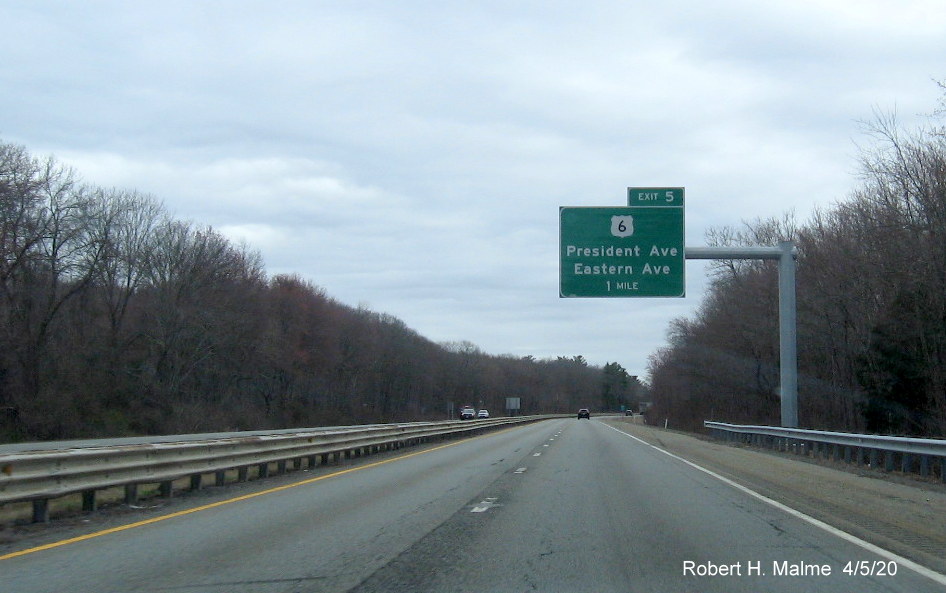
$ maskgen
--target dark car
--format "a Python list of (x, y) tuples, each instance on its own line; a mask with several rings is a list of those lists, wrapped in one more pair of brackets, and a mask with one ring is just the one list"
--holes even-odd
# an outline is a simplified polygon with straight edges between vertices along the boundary
[(583, 408), (578, 411), (577, 419), (578, 418), (579, 419), (583, 418), (590, 419), (590, 413), (589, 409)]
[(476, 417), (476, 410), (471, 406), (463, 406), (460, 411), (460, 420), (473, 419)]

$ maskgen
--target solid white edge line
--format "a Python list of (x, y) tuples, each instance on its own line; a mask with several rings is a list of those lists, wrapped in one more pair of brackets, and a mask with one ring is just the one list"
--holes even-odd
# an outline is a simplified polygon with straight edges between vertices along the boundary
[(899, 555), (877, 546), (784, 504), (756, 492), (723, 476), (679, 456), (605, 423), (600, 423), (622, 435), (626, 436), (709, 475), (738, 490), (840, 538), (905, 567), (938, 583), (946, 585), (946, 576)]

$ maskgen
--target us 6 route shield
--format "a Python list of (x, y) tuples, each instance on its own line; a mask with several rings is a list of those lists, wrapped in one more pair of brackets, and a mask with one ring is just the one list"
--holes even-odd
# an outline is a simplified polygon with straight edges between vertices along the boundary
[(560, 297), (681, 297), (685, 294), (684, 210), (681, 203), (679, 207), (560, 207)]

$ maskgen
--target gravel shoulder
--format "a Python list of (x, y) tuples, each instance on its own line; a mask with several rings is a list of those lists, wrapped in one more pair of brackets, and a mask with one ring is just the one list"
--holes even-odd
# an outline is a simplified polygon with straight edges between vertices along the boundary
[(942, 573), (946, 573), (946, 484), (819, 459), (803, 458), (784, 453), (719, 442), (704, 437), (637, 424), (621, 418), (604, 420), (638, 438), (722, 475), (756, 492), (793, 508), (857, 537)]

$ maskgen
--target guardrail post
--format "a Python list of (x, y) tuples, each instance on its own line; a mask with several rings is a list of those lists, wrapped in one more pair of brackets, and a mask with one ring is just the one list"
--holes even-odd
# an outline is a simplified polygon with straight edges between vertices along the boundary
[(159, 484), (159, 495), (164, 498), (168, 498), (172, 497), (173, 491), (173, 483), (170, 481), (164, 481)]
[(925, 455), (920, 456), (920, 475), (924, 477), (929, 476), (930, 470), (930, 463), (929, 456)]
[(901, 471), (904, 473), (909, 473), (912, 471), (913, 463), (912, 454), (904, 453), (901, 459)]
[(85, 512), (93, 512), (97, 509), (96, 498), (96, 490), (88, 490), (83, 492), (82, 493), (82, 510)]
[(215, 474), (215, 486), (221, 486), (225, 485), (226, 481), (226, 471), (217, 471)]
[(200, 490), (202, 486), (202, 474), (192, 474), (190, 477), (190, 490), (195, 491)]
[(138, 499), (138, 484), (127, 484), (125, 487), (124, 503), (129, 506), (137, 503)]
[(32, 521), (35, 523), (49, 523), (49, 500), (44, 498), (42, 499), (37, 499), (32, 501), (33, 513)]

